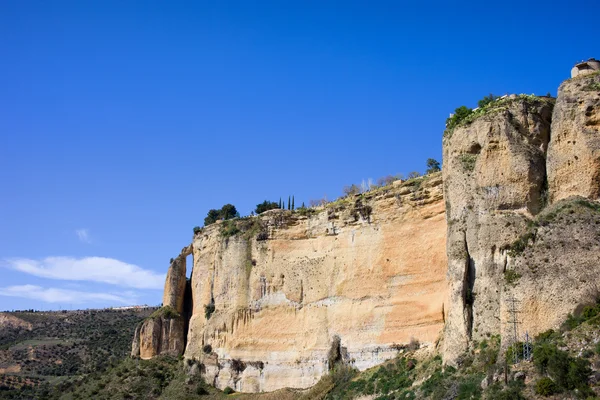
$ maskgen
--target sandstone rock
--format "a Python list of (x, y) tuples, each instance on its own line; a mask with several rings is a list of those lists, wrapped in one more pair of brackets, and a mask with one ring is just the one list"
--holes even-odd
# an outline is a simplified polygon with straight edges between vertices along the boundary
[(548, 184), (551, 200), (555, 202), (573, 195), (579, 195), (596, 200), (600, 199), (600, 74), (580, 76), (566, 81), (560, 86), (552, 122), (552, 135), (548, 150), (547, 164), (548, 176)]
[(168, 270), (163, 295), (163, 306), (171, 306), (179, 313), (183, 313), (184, 303), (184, 299), (186, 283), (186, 258), (191, 252), (191, 245), (182, 250), (181, 254), (173, 260)]
[[(205, 379), (221, 388), (228, 386), (243, 392), (270, 391), (285, 387), (305, 388), (314, 384), (328, 371), (327, 356), (334, 334), (341, 337), (341, 351), (352, 365), (363, 370), (395, 356), (400, 344), (408, 344), (413, 337), (423, 343), (435, 342), (443, 325), (443, 306), (446, 295), (445, 217), (440, 173), (397, 186), (392, 185), (332, 204), (307, 217), (287, 211), (275, 210), (264, 213), (259, 217), (238, 222), (243, 233), (227, 238), (221, 236), (222, 223), (210, 224), (193, 241), (194, 266), (192, 278), (193, 312), (190, 322), (185, 357), (198, 359), (206, 365)], [(242, 360), (247, 365), (243, 371), (234, 371), (230, 360)], [(215, 312), (206, 320), (205, 307), (209, 304), (215, 304)], [(217, 359), (204, 353), (203, 346), (210, 344)], [(256, 240), (260, 233), (266, 233), (267, 240)]]
[(140, 356), (140, 334), (141, 328), (143, 323), (139, 323), (136, 327), (133, 340), (132, 345), (131, 357), (135, 358)]
[(545, 164), (544, 157), (550, 135), (552, 103), (547, 99), (523, 96), (513, 99), (505, 99), (498, 101), (490, 112), (480, 117), (467, 126), (459, 126), (443, 140), (443, 172), (448, 228), (447, 250), (448, 258), (448, 276), (450, 295), (444, 338), (444, 361), (453, 365), (472, 339), (481, 340), (500, 331), (499, 313), (503, 274), (507, 261), (506, 247), (514, 241), (525, 228), (526, 220), (523, 215), (537, 214), (543, 205), (542, 193), (545, 180)]
[(184, 333), (185, 322), (182, 316), (171, 316), (159, 314), (148, 318), (142, 322), (139, 331), (139, 336), (140, 340), (139, 351), (140, 358), (145, 359), (149, 359), (158, 355), (166, 355), (177, 356), (182, 355), (185, 347), (185, 331)]

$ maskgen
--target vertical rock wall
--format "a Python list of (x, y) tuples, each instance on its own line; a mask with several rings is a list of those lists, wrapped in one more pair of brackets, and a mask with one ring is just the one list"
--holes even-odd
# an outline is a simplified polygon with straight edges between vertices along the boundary
[[(390, 186), (336, 202), (315, 211), (295, 212), (272, 210), (258, 217), (235, 221), (241, 232), (231, 237), (223, 237), (223, 223), (212, 224), (195, 237), (193, 243), (194, 266), (192, 278), (193, 310), (189, 326), (185, 357), (199, 359), (204, 366), (206, 380), (220, 388), (228, 386), (243, 392), (271, 391), (284, 387), (306, 388), (314, 384), (329, 370), (327, 355), (336, 334), (341, 338), (341, 352), (343, 360), (362, 370), (394, 357), (400, 348), (414, 338), (427, 345), (434, 345), (441, 332), (446, 288), (445, 220), (440, 173), (402, 185)], [(207, 319), (206, 306), (214, 304), (215, 311)]]
[(459, 126), (445, 136), (443, 144), (443, 170), (448, 230), (447, 242), (448, 272), (450, 299), (444, 337), (444, 354), (447, 362), (455, 363), (472, 340), (480, 340), (491, 334), (499, 333), (501, 326), (500, 315), (502, 281), (507, 262), (507, 248), (526, 228), (528, 216), (538, 213), (544, 204), (545, 177), (545, 154), (550, 136), (550, 125), (553, 105), (551, 99), (522, 96), (495, 101), (487, 112), (466, 126)]
[(131, 355), (146, 360), (158, 355), (167, 355), (178, 356), (184, 353), (186, 343), (188, 314), (185, 305), (185, 299), (190, 295), (186, 291), (186, 257), (191, 254), (193, 248), (189, 246), (182, 249), (181, 253), (172, 262), (167, 273), (164, 290), (162, 307), (138, 325), (135, 332)]
[(600, 72), (590, 75), (583, 75), (566, 81), (560, 86), (552, 123), (552, 137), (549, 145), (547, 166), (549, 187), (552, 201), (555, 202), (573, 195), (579, 195), (592, 199), (600, 199)]

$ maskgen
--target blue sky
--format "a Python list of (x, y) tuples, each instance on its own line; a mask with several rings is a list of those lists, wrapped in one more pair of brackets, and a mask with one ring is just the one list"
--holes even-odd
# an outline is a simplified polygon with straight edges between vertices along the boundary
[(78, 308), (160, 303), (164, 276), (169, 262), (191, 239), (193, 226), (201, 224), (208, 210), (231, 202), (245, 215), (259, 202), (295, 195), (297, 205), (312, 199), (339, 197), (343, 186), (384, 175), (424, 170), (427, 157), (441, 159), (441, 138), (446, 116), (460, 105), (474, 106), (483, 95), (513, 93), (554, 94), (576, 61), (600, 56), (597, 26), (600, 5), (597, 1), (561, 2), (456, 2), (189, 1), (0, 1), (0, 271), (0, 310)]

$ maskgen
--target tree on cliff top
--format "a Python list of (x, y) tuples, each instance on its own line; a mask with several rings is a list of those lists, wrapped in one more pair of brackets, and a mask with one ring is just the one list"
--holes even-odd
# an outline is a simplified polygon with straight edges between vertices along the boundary
[(430, 158), (426, 161), (427, 167), (426, 174), (428, 174), (440, 171), (440, 164), (437, 160)]
[(260, 214), (264, 212), (272, 209), (276, 209), (280, 208), (278, 204), (275, 202), (271, 202), (266, 200), (256, 206), (255, 212), (256, 214)]
[(226, 220), (231, 219), (239, 215), (234, 205), (230, 204), (225, 204), (220, 210), (212, 209), (208, 211), (207, 216), (204, 220), (204, 225), (206, 226), (211, 224), (219, 220)]

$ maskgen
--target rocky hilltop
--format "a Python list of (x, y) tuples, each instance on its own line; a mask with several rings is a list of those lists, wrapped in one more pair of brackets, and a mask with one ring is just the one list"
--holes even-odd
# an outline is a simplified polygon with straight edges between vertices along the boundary
[(448, 230), (448, 279), (450, 287), (450, 298), (444, 338), (444, 359), (453, 364), (460, 363), (460, 357), (473, 341), (480, 341), (502, 331), (504, 347), (514, 340), (511, 309), (514, 298), (520, 323), (518, 333), (533, 335), (558, 326), (568, 315), (598, 298), (598, 278), (600, 271), (600, 218), (599, 211), (600, 159), (600, 75), (596, 73), (570, 79), (560, 86), (557, 99), (529, 96), (511, 96), (491, 103), (474, 118), (446, 133), (443, 141), (444, 159), (443, 169)]
[[(509, 307), (514, 302), (520, 311), (518, 332), (533, 335), (556, 326), (571, 313), (600, 298), (597, 278), (600, 272), (600, 79), (599, 73), (578, 75), (562, 84), (556, 98), (512, 94), (490, 102), (446, 129), (443, 140), (443, 172), (344, 198), (322, 207), (294, 211), (272, 210), (255, 217), (219, 222), (203, 228), (172, 262), (167, 275), (162, 309), (137, 326), (131, 355), (147, 359), (164, 353), (199, 360), (201, 372), (209, 383), (245, 392), (271, 391), (282, 387), (305, 388), (315, 384), (337, 361), (363, 370), (393, 357), (412, 341), (437, 347), (447, 364), (461, 365), (462, 356), (474, 343), (501, 333), (504, 348), (514, 340)], [(186, 256), (193, 254), (191, 279), (186, 281)]]

